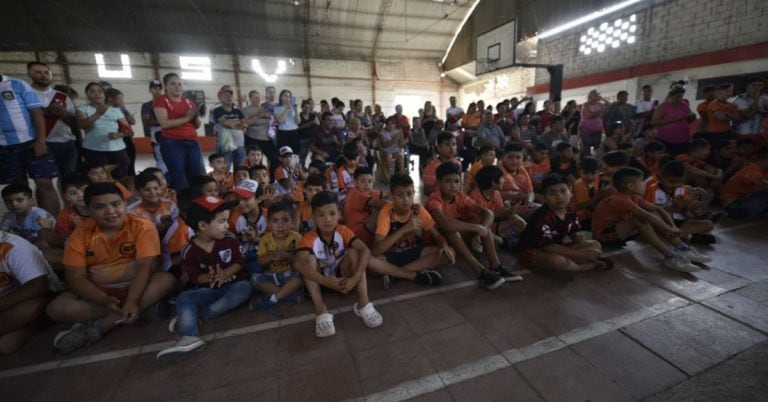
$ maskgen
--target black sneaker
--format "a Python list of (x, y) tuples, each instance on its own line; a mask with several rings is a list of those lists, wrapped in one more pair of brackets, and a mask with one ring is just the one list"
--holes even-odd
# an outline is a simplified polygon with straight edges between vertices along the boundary
[(485, 288), (491, 290), (495, 289), (502, 285), (506, 280), (495, 273), (487, 269), (483, 269), (478, 279), (480, 285)]
[(716, 243), (716, 239), (713, 235), (709, 234), (692, 234), (689, 240), (691, 243), (700, 244), (706, 244), (704, 245), (712, 244)]
[(423, 286), (439, 286), (442, 282), (442, 277), (437, 271), (431, 270), (426, 270), (417, 272), (413, 282)]
[(507, 282), (518, 282), (523, 281), (523, 277), (520, 275), (514, 274), (505, 268), (501, 266), (491, 270), (493, 273), (502, 278)]

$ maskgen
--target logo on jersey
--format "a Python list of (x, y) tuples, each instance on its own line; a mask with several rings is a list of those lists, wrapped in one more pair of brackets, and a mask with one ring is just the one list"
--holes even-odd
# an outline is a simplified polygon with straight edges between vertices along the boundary
[(136, 248), (136, 243), (134, 242), (125, 242), (127, 243), (122, 243), (119, 247), (119, 252), (124, 256), (131, 256), (135, 254)]
[(7, 101), (11, 101), (15, 99), (15, 94), (11, 91), (3, 91), (2, 94), (3, 99)]
[(227, 263), (231, 262), (232, 258), (232, 250), (230, 249), (225, 249), (227, 250), (223, 250), (219, 251), (219, 256), (221, 261), (226, 264)]

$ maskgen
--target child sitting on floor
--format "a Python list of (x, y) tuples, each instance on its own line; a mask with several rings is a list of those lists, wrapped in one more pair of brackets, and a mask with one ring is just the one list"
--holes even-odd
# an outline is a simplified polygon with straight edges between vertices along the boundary
[(314, 221), (312, 213), (311, 202), (312, 198), (318, 193), (326, 189), (326, 179), (322, 174), (316, 173), (310, 173), (302, 186), (303, 190), (303, 200), (299, 205), (297, 212), (296, 229), (299, 233), (304, 234), (315, 227)]
[(457, 150), (456, 139), (452, 133), (448, 132), (442, 132), (437, 135), (436, 146), (437, 158), (433, 159), (423, 170), (422, 178), (424, 195), (428, 197), (433, 191), (437, 189), (437, 184), (436, 170), (438, 166), (445, 162), (452, 162), (461, 168), (461, 162), (456, 158)]
[(574, 211), (571, 207), (571, 192), (567, 182), (560, 174), (550, 174), (542, 183), (545, 203), (531, 217), (527, 226), (520, 239), (520, 247), (523, 251), (522, 264), (534, 270), (546, 273), (553, 271), (575, 272), (608, 269), (612, 267), (611, 261), (601, 257), (602, 249), (599, 242), (592, 240), (585, 240), (579, 232), (581, 228)]
[(230, 193), (234, 187), (234, 180), (232, 172), (227, 169), (227, 159), (225, 155), (215, 153), (208, 156), (209, 165), (213, 170), (207, 174), (217, 182), (219, 195), (223, 197)]
[(528, 173), (523, 166), (523, 160), (525, 151), (523, 146), (517, 143), (507, 144), (504, 150), (504, 154), (499, 166), (504, 174), (501, 191), (502, 199), (510, 202), (514, 209), (515, 213), (523, 217), (529, 216), (539, 205), (533, 202), (535, 195), (531, 179)]
[(236, 186), (243, 182), (244, 180), (249, 179), (250, 179), (250, 174), (249, 169), (246, 165), (242, 165), (234, 168), (234, 186)]
[(142, 173), (151, 173), (157, 178), (160, 185), (161, 197), (169, 200), (175, 203), (177, 203), (176, 191), (168, 186), (167, 180), (163, 171), (158, 168), (154, 167), (150, 167), (143, 170)]
[(477, 160), (473, 163), (466, 176), (466, 181), (465, 188), (468, 193), (475, 188), (475, 177), (478, 171), (484, 167), (494, 165), (496, 160), (496, 155), (495, 148), (491, 146), (486, 145), (481, 147), (478, 153), (479, 160)]
[[(528, 171), (530, 176), (536, 193), (541, 193), (541, 184), (543, 180), (551, 171), (551, 161), (549, 157), (549, 148), (544, 144), (538, 141), (533, 147), (532, 153), (529, 161), (526, 162), (526, 168)], [(561, 141), (558, 145), (562, 143)]]
[(646, 179), (652, 176), (656, 176), (658, 174), (658, 170), (661, 160), (664, 156), (665, 152), (665, 145), (662, 143), (657, 141), (653, 141), (643, 146), (643, 156), (633, 158), (629, 161), (628, 166), (636, 168), (642, 171)]
[(436, 286), (442, 284), (442, 277), (435, 269), (455, 263), (455, 251), (448, 244), (445, 238), (440, 234), (432, 217), (423, 206), (414, 203), (414, 184), (410, 176), (404, 173), (394, 173), (390, 179), (390, 189), (392, 196), (392, 202), (385, 205), (379, 210), (374, 243), (371, 250), (373, 256), (370, 261), (369, 268), (382, 276), (384, 289), (388, 290), (391, 285), (391, 278), (394, 277), (413, 281), (418, 284)]
[(105, 165), (96, 162), (88, 163), (88, 164), (84, 171), (91, 184), (106, 182), (113, 183), (118, 187), (127, 203), (133, 202), (136, 199), (131, 191), (126, 188), (123, 184), (110, 178), (106, 169)]
[(379, 190), (374, 190), (373, 185), (374, 177), (370, 168), (358, 168), (354, 174), (355, 186), (348, 192), (346, 197), (342, 203), (342, 209), (344, 224), (348, 227), (368, 246), (372, 245), (375, 229), (375, 225), (379, 209), (388, 203), (388, 200), (383, 199), (385, 195)]
[(495, 242), (499, 245), (504, 244), (513, 245), (526, 226), (526, 222), (519, 216), (515, 213), (513, 208), (509, 203), (502, 200), (500, 191), (503, 174), (500, 168), (496, 166), (485, 166), (477, 174), (476, 178), (477, 188), (469, 193), (469, 197), (479, 205), (493, 212), (494, 216), (494, 222), (491, 228), (495, 236)]
[(648, 180), (645, 196), (646, 201), (651, 202), (665, 210), (672, 218), (675, 224), (682, 233), (682, 238), (694, 243), (705, 244), (713, 244), (716, 240), (710, 233), (714, 227), (714, 222), (703, 218), (706, 213), (704, 209), (707, 203), (707, 193), (704, 189), (692, 188), (684, 184), (686, 170), (684, 165), (676, 160), (671, 160), (664, 165), (657, 180)]
[(19, 236), (34, 244), (38, 242), (41, 229), (40, 221), (46, 219), (51, 220), (53, 219), (48, 212), (43, 209), (36, 206), (32, 190), (25, 184), (10, 184), (2, 189), (1, 195), (8, 211), (4, 215), (0, 224), (0, 230), (14, 234)]
[(84, 192), (89, 183), (88, 179), (84, 176), (80, 175), (70, 175), (61, 179), (60, 185), (63, 199), (66, 205), (61, 211), (55, 220), (49, 219), (44, 219), (40, 221), (41, 226), (51, 247), (63, 249), (67, 239), (79, 224), (90, 218), (89, 213), (84, 201)]
[(335, 327), (332, 314), (328, 313), (327, 308), (323, 300), (320, 285), (344, 294), (356, 290), (359, 300), (353, 307), (353, 312), (362, 319), (367, 327), (374, 328), (383, 324), (383, 318), (368, 299), (366, 272), (370, 258), (370, 250), (355, 235), (348, 227), (337, 224), (340, 215), (336, 193), (323, 191), (312, 197), (311, 204), (316, 226), (304, 235), (298, 252), (294, 261), (294, 267), (303, 277), (305, 286), (312, 299), (317, 315), (315, 323), (315, 333), (317, 337), (327, 337), (335, 334)]
[(591, 222), (592, 214), (596, 205), (605, 197), (615, 192), (610, 188), (606, 188), (608, 183), (602, 178), (599, 172), (600, 168), (600, 164), (599, 160), (593, 157), (586, 157), (581, 161), (580, 172), (580, 177), (574, 184), (571, 198), (573, 207), (583, 229), (588, 230), (591, 226)]
[(201, 175), (193, 178), (190, 184), (192, 186), (200, 189), (204, 195), (219, 198), (220, 194), (220, 188), (218, 184), (214, 178), (210, 176), (206, 175)]
[(604, 245), (621, 245), (636, 235), (659, 251), (663, 256), (662, 264), (667, 268), (682, 272), (694, 272), (700, 269), (690, 262), (703, 263), (710, 262), (711, 258), (703, 255), (683, 242), (680, 238), (682, 234), (666, 211), (642, 199), (645, 189), (642, 172), (633, 168), (621, 168), (613, 174), (613, 186), (618, 192), (606, 198), (598, 204), (593, 215), (592, 223), (593, 237)]
[(735, 219), (768, 219), (768, 147), (763, 147), (756, 154), (756, 162), (747, 164), (727, 182), (722, 197), (726, 212)]
[(241, 246), (241, 250), (245, 258), (246, 263), (245, 267), (247, 272), (254, 274), (260, 273), (262, 269), (258, 263), (258, 249), (261, 237), (266, 233), (268, 224), (267, 217), (267, 210), (261, 205), (264, 199), (257, 182), (253, 180), (246, 180), (233, 190), (239, 201), (236, 207), (230, 216), (230, 231), (238, 236)]
[(214, 197), (203, 196), (194, 200), (186, 213), (187, 221), (196, 234), (184, 248), (181, 254), (182, 268), (189, 278), (192, 289), (183, 292), (176, 298), (176, 316), (170, 321), (168, 329), (181, 337), (173, 346), (160, 351), (156, 357), (158, 361), (165, 363), (175, 362), (186, 354), (205, 345), (205, 341), (199, 336), (198, 321), (208, 321), (230, 311), (249, 299), (253, 290), (248, 280), (249, 276), (243, 268), (245, 263), (237, 237), (228, 232), (229, 211), (235, 206), (235, 202), (226, 202)]
[[(439, 189), (430, 195), (426, 207), (436, 221), (441, 232), (448, 240), (459, 256), (465, 259), (478, 278), (479, 284), (487, 289), (496, 289), (506, 281), (513, 281), (520, 280), (519, 276), (513, 274), (501, 265), (490, 228), (493, 222), (493, 213), (479, 205), (466, 195), (460, 192), (461, 172), (460, 167), (451, 162), (445, 162), (438, 167), (437, 172)], [(472, 244), (472, 249), (479, 253), (483, 252), (488, 256), (489, 266), (485, 266), (477, 260), (468, 246), (467, 243)]]
[(717, 167), (710, 165), (706, 162), (711, 152), (711, 148), (709, 142), (705, 139), (693, 139), (689, 145), (688, 152), (677, 156), (676, 159), (685, 164), (686, 170), (686, 182), (691, 185), (709, 190), (713, 196), (719, 196), (723, 188), (723, 172)]
[(559, 174), (571, 184), (575, 182), (577, 174), (577, 163), (574, 159), (573, 147), (570, 143), (562, 142), (556, 146), (556, 156), (551, 161), (551, 167), (550, 172)]

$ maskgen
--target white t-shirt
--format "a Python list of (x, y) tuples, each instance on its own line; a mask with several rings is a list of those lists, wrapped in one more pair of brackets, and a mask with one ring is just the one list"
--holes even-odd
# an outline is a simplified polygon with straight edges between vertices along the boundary
[[(739, 134), (745, 135), (748, 134), (763, 134), (763, 121), (764, 115), (759, 112), (765, 113), (768, 105), (768, 97), (764, 96), (758, 98), (758, 113), (755, 113), (751, 118), (743, 120), (739, 123), (735, 131)], [(742, 94), (735, 99), (734, 103), (741, 112), (748, 110), (752, 106), (753, 100)]]
[(27, 241), (20, 237), (6, 232), (0, 231), (0, 297), (22, 285), (41, 276), (48, 276), (50, 290), (56, 290), (61, 288), (61, 284), (53, 272), (39, 249)]
[(636, 102), (636, 113), (643, 113), (652, 111), (654, 108), (654, 103), (658, 102), (658, 100), (654, 99), (649, 100), (651, 101), (646, 101), (641, 98), (639, 98)]
[(685, 193), (685, 189), (683, 187), (679, 187), (674, 190), (672, 197), (670, 197), (662, 188), (657, 188), (654, 197), (654, 204), (670, 213), (673, 219), (678, 220), (685, 219), (685, 216), (678, 212), (672, 211), (673, 202), (673, 198), (678, 197), (683, 197)]
[[(74, 103), (66, 94), (49, 87), (46, 91), (41, 91), (33, 89), (45, 107), (49, 106), (54, 102), (64, 106), (69, 116), (74, 117), (76, 110)], [(55, 119), (55, 123), (48, 134), (46, 141), (59, 143), (68, 142), (76, 139), (72, 133), (70, 126), (65, 123), (60, 119), (46, 116), (46, 129), (49, 124), (49, 119)]]

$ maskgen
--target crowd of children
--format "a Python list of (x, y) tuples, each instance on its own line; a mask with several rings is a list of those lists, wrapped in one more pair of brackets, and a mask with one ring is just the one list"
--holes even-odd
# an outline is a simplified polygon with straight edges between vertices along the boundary
[[(156, 354), (159, 361), (173, 361), (205, 345), (198, 326), (246, 303), (253, 310), (279, 313), (279, 305), (300, 302), (307, 294), (316, 309), (315, 334), (318, 338), (335, 335), (334, 317), (325, 305), (323, 288), (358, 295), (352, 310), (369, 329), (381, 326), (384, 320), (369, 298), (368, 271), (379, 277), (385, 290), (401, 279), (431, 287), (443, 283), (442, 271), (463, 260), (484, 288), (491, 289), (524, 279), (501, 261), (500, 249), (513, 253), (524, 268), (569, 281), (574, 272), (611, 269), (614, 263), (602, 255), (604, 247), (622, 247), (628, 240), (643, 240), (659, 252), (663, 267), (689, 274), (712, 259), (690, 245), (716, 243), (711, 231), (724, 212), (736, 219), (768, 218), (768, 148), (745, 140), (711, 143), (705, 138), (690, 140), (686, 153), (669, 157), (651, 125), (642, 126), (636, 138), (624, 138), (623, 127), (613, 127), (595, 156), (584, 155), (568, 134), (560, 134), (565, 118), (553, 114), (548, 121), (557, 131), (547, 130), (538, 138), (504, 137), (497, 143), (482, 142), (468, 170), (459, 155), (455, 133), (440, 131), (431, 143), (416, 145), (424, 156), (432, 146), (437, 155), (406, 174), (402, 160), (403, 132), (394, 119), (388, 120), (379, 156), (395, 162), (395, 173), (383, 172), (379, 189), (357, 141), (342, 146), (336, 163), (314, 160), (302, 166), (290, 145), (279, 147), (276, 166), (271, 166), (257, 145), (247, 147), (243, 164), (229, 169), (226, 156), (217, 152), (208, 157), (211, 173), (190, 179), (190, 186), (173, 191), (159, 168), (144, 169), (132, 181), (132, 190), (110, 177), (113, 167), (91, 161), (80, 174), (60, 179), (60, 193), (67, 206), (55, 217), (35, 205), (32, 189), (23, 184), (6, 185), (1, 194), (9, 212), (0, 221), (0, 318), (0, 351), (14, 351), (44, 320), (74, 324), (54, 337), (54, 346), (65, 354), (97, 341), (114, 327), (132, 323), (154, 305), (176, 304), (168, 329), (180, 337), (174, 345)], [(424, 198), (420, 198), (412, 176), (421, 175)], [(56, 272), (65, 279), (68, 290), (62, 290)], [(486, 124), (493, 123), (493, 114), (486, 114)]]

